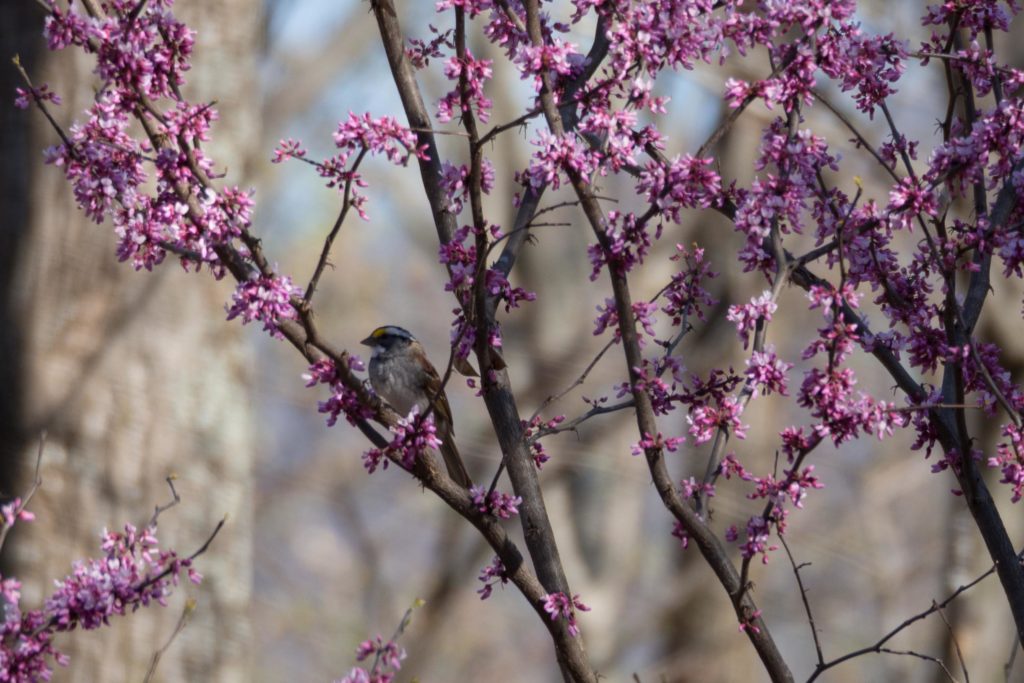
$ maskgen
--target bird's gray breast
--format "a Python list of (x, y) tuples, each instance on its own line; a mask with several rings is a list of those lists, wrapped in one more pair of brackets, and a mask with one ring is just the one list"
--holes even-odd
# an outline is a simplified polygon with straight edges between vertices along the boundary
[(410, 369), (407, 362), (398, 360), (386, 354), (371, 359), (370, 366), (371, 383), (376, 393), (389, 403), (394, 410), (404, 416), (410, 412), (413, 406), (419, 404), (421, 412), (426, 408), (427, 397), (423, 396), (421, 371)]

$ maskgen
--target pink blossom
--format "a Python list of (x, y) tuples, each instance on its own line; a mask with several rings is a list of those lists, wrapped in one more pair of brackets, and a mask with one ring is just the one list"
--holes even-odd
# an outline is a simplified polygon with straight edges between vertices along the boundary
[(391, 640), (385, 641), (379, 634), (375, 639), (368, 639), (359, 644), (356, 650), (356, 659), (361, 662), (373, 657), (373, 664), (369, 671), (361, 667), (354, 667), (345, 678), (340, 679), (335, 683), (391, 683), (401, 668), (401, 663), (406, 657), (406, 651)]
[(508, 583), (509, 579), (506, 569), (498, 556), (495, 556), (490, 564), (484, 567), (481, 571), (478, 580), (484, 584), (478, 591), (481, 600), (486, 600), (492, 593), (494, 586), (499, 584), (503, 586)]
[(664, 437), (659, 431), (656, 435), (644, 434), (644, 438), (630, 448), (633, 456), (643, 455), (649, 450), (666, 450), (670, 452), (674, 452), (678, 449), (679, 445), (685, 442), (685, 437)]
[(739, 335), (745, 347), (749, 344), (749, 336), (759, 324), (764, 324), (771, 321), (772, 315), (777, 309), (777, 305), (769, 291), (765, 291), (759, 296), (751, 299), (750, 304), (730, 306), (726, 318), (735, 324)]
[(581, 602), (579, 595), (574, 594), (571, 599), (563, 593), (553, 593), (544, 595), (544, 608), (553, 622), (563, 618), (567, 621), (569, 634), (574, 637), (578, 636), (580, 632), (576, 621), (576, 610), (585, 611), (590, 611), (590, 608)]
[(418, 144), (416, 136), (412, 131), (401, 125), (392, 117), (386, 116), (374, 119), (367, 112), (360, 116), (351, 112), (347, 119), (339, 123), (333, 137), (337, 147), (343, 151), (345, 161), (352, 152), (365, 149), (372, 154), (385, 156), (389, 161), (398, 165), (406, 165), (411, 156), (423, 157), (425, 153), (422, 147)]
[(396, 424), (389, 426), (389, 431), (394, 435), (387, 447), (370, 449), (363, 454), (364, 465), (370, 475), (383, 463), (383, 469), (387, 468), (388, 460), (397, 460), (408, 470), (412, 469), (417, 461), (429, 450), (437, 450), (442, 443), (436, 434), (436, 427), (432, 415), (420, 416), (418, 406), (414, 406), (409, 415), (398, 420)]
[(1000, 483), (1010, 484), (1012, 488), (1012, 502), (1017, 503), (1024, 495), (1024, 460), (1022, 446), (1024, 442), (1024, 431), (1012, 424), (1003, 426), (1002, 435), (1008, 439), (997, 446), (997, 454), (987, 460), (988, 467), (1000, 468), (1002, 476)]
[(15, 106), (20, 109), (27, 109), (32, 102), (42, 102), (49, 101), (56, 105), (60, 105), (62, 101), (59, 95), (49, 89), (49, 85), (45, 83), (37, 87), (20, 88), (20, 87), (15, 88), (16, 92)]
[(671, 317), (673, 326), (678, 326), (691, 315), (704, 321), (704, 310), (714, 305), (715, 300), (705, 287), (705, 281), (718, 276), (710, 268), (710, 264), (705, 256), (705, 250), (694, 244), (691, 249), (677, 243), (676, 252), (671, 258), (672, 261), (681, 262), (680, 270), (673, 275), (664, 295), (667, 302), (661, 310)]
[(295, 320), (298, 314), (290, 302), (292, 297), (301, 295), (301, 291), (294, 285), (288, 276), (280, 277), (259, 277), (239, 284), (234, 293), (231, 306), (227, 308), (227, 319), (232, 320), (240, 316), (244, 325), (254, 321), (263, 322), (263, 329), (276, 338), (284, 338), (278, 324), (284, 320)]
[(755, 351), (747, 361), (746, 375), (756, 391), (763, 395), (777, 393), (783, 396), (788, 396), (786, 374), (794, 365), (777, 358), (774, 347), (769, 345), (762, 351)]
[(522, 504), (522, 497), (507, 494), (494, 490), (489, 493), (485, 487), (479, 486), (473, 486), (470, 490), (470, 495), (475, 506), (480, 513), (490, 515), (502, 519), (509, 519), (518, 513), (518, 506)]
[[(488, 123), (492, 101), (484, 95), (484, 81), (492, 78), (492, 68), (493, 60), (487, 59), (476, 60), (468, 50), (464, 58), (453, 56), (446, 62), (444, 70), (445, 76), (455, 83), (454, 88), (441, 99), (438, 105), (438, 120), (445, 124), (457, 116), (461, 116), (463, 111), (473, 111), (482, 123)], [(467, 92), (463, 92), (463, 81)]]
[(735, 397), (729, 396), (723, 399), (717, 405), (705, 404), (696, 405), (687, 416), (687, 422), (689, 426), (689, 432), (694, 438), (695, 446), (711, 440), (719, 429), (726, 429), (741, 439), (745, 438), (747, 427), (741, 423), (739, 418), (743, 411), (742, 405)]

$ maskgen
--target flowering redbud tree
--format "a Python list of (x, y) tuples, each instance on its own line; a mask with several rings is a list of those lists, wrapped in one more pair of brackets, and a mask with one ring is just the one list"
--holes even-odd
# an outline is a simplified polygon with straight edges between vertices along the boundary
[[(919, 8), (929, 39), (921, 44), (864, 29), (854, 0), (439, 0), (434, 31), (409, 30), (392, 0), (369, 2), (403, 111), (351, 113), (337, 125), (334, 156), (313, 160), (300, 141), (288, 139), (273, 152), (275, 162), (306, 163), (340, 194), (341, 210), (307, 279), (279, 271), (252, 228), (253, 193), (233, 186), (203, 149), (218, 116), (213, 104), (188, 100), (186, 81), (194, 32), (174, 18), (170, 0), (38, 0), (48, 11), (44, 33), (51, 49), (80, 49), (95, 58), (98, 86), (94, 103), (45, 155), (65, 175), (83, 212), (118, 233), (117, 257), (139, 270), (153, 270), (170, 258), (186, 269), (238, 282), (227, 314), (288, 343), (309, 362), (308, 385), (324, 392), (319, 408), (331, 426), (343, 420), (366, 435), (365, 469), (401, 468), (477, 529), (496, 555), (480, 574), (482, 599), (497, 586), (514, 585), (549, 633), (565, 680), (598, 680), (585, 646), (587, 603), (571, 587), (544, 501), (544, 463), (558, 454), (549, 437), (622, 410), (636, 417), (634, 447), (622, 459), (643, 459), (667, 519), (665, 542), (702, 556), (735, 610), (735, 620), (773, 681), (795, 679), (754, 586), (757, 571), (784, 545), (791, 515), (836, 484), (815, 474), (814, 459), (846, 443), (911, 431), (922, 464), (947, 477), (985, 544), (1020, 640), (1024, 643), (1024, 567), (993, 499), (1004, 490), (1015, 503), (1024, 495), (1023, 392), (1000, 359), (1000, 349), (979, 337), (978, 323), (991, 292), (1024, 275), (1023, 72), (1009, 66), (993, 48), (1020, 8), (1014, 0), (952, 0)], [(452, 306), (450, 358), (438, 368), (445, 381), (475, 365), (480, 377), (471, 381), (489, 416), (502, 461), (486, 482), (467, 490), (453, 483), (436, 463), (437, 438), (430, 412), (399, 415), (367, 387), (360, 358), (330, 342), (319, 330), (314, 296), (343, 223), (367, 216), (365, 165), (417, 167), (436, 232)], [(530, 292), (509, 282), (523, 246), (545, 237), (536, 220), (555, 191), (571, 194), (559, 207), (588, 227), (591, 279), (609, 285), (592, 330), (621, 355), (621, 384), (578, 414), (523, 415), (510, 379), (501, 324), (546, 291)], [(729, 112), (703, 146), (670, 158), (662, 126), (687, 108), (658, 94), (660, 78), (700, 63), (722, 68), (718, 91)], [(694, 373), (684, 367), (689, 332), (703, 325), (715, 304), (710, 280), (726, 269), (742, 273), (763, 292), (747, 300), (722, 302), (747, 357), (746, 368)], [(889, 104), (912, 69), (938, 72), (948, 95), (930, 140), (910, 139)], [(760, 437), (777, 456), (775, 467), (762, 472), (730, 450), (729, 440), (746, 438), (753, 398), (770, 394), (790, 399), (803, 418)], [(742, 117), (756, 108), (768, 113), (750, 180), (723, 177), (712, 149)], [(785, 287), (801, 288), (819, 326), (802, 331), (802, 356), (786, 358), (767, 340)], [(520, 76), (529, 94), (513, 120), (493, 121), (489, 85), (496, 64), (469, 49), (473, 40), (488, 41)], [(968, 585), (864, 649), (826, 658), (799, 567), (786, 547), (810, 626), (815, 661), (810, 680), (858, 655), (880, 651), (899, 630), (942, 609)], [(726, 218), (742, 238), (736, 250), (675, 240), (685, 222), (705, 212)], [(653, 299), (638, 297), (631, 285), (652, 263), (658, 240), (676, 241), (671, 273)], [(752, 503), (745, 524), (721, 527), (711, 514), (720, 488), (737, 486)], [(501, 168), (489, 158), (495, 140), (529, 126), (527, 167)], [(485, 212), (484, 198), (499, 182), (517, 185), (514, 220), (502, 225)], [(896, 390), (883, 398), (858, 389), (855, 366), (880, 365)], [(980, 449), (967, 417), (979, 412), (1001, 424), (1003, 440), (991, 453)], [(17, 100), (50, 118), (60, 94), (26, 79)], [(434, 70), (449, 86), (438, 102), (425, 102), (418, 83), (421, 70)], [(725, 76), (734, 60), (761, 55), (761, 72), (744, 81)], [(466, 161), (441, 158), (436, 135), (458, 133)], [(877, 192), (845, 169), (851, 159), (869, 159)], [(702, 476), (679, 477), (683, 449), (707, 463)], [(375, 665), (352, 680), (391, 680), (393, 669)], [(884, 120), (886, 139), (873, 143), (861, 127)], [(835, 126), (822, 133), (809, 126), (812, 111), (830, 117)], [(855, 103), (854, 118), (828, 99), (837, 93)], [(396, 651), (381, 642), (360, 648), (391, 659)], [(513, 518), (523, 527), (523, 549), (509, 533)], [(611, 202), (600, 189), (614, 183), (625, 190)], [(986, 470), (997, 473), (999, 494), (985, 481)]]

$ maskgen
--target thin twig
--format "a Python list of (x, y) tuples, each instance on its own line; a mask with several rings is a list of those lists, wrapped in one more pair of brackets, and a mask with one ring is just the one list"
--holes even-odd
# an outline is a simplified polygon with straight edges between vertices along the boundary
[(617, 339), (613, 338), (606, 343), (590, 362), (579, 376), (568, 386), (560, 392), (556, 394), (548, 396), (534, 412), (530, 419), (531, 423), (544, 409), (563, 398), (577, 387), (582, 385), (594, 368), (607, 352), (616, 343)]
[[(202, 546), (186, 558), (191, 561), (206, 552), (215, 538), (228, 520), (226, 515), (217, 524)], [(160, 573), (151, 577), (139, 585), (135, 590), (140, 593), (150, 586), (168, 576), (175, 571), (173, 564)]]
[(20, 56), (16, 55), (12, 59), (13, 64), (28, 87), (33, 100), (39, 110), (40, 110), (61, 139), (64, 145), (72, 156), (77, 158), (78, 154), (77, 149), (65, 132), (52, 115), (44, 101), (38, 96), (30, 78), (20, 61)]
[[(925, 610), (908, 618), (887, 633), (873, 645), (862, 648), (848, 653), (816, 667), (814, 673), (808, 678), (807, 683), (811, 683), (819, 677), (823, 672), (849, 660), (868, 654), (882, 652), (884, 644), (911, 625), (926, 618), (935, 612), (946, 607), (963, 593), (972, 588), (996, 571), (996, 564), (967, 584), (960, 586), (944, 600), (939, 603), (932, 602), (932, 606)], [(1019, 562), (1024, 555), (1024, 550), (1015, 556)]]
[(816, 100), (820, 102), (835, 115), (838, 120), (855, 136), (860, 146), (867, 150), (894, 180), (895, 182), (899, 183), (901, 179), (892, 167), (888, 164), (882, 158), (873, 145), (869, 143), (866, 139), (846, 116), (825, 97), (821, 92), (816, 90), (812, 92)]
[(525, 125), (531, 119), (536, 117), (542, 113), (541, 107), (537, 107), (514, 119), (504, 124), (496, 125), (486, 132), (479, 140), (479, 145), (485, 145), (505, 131)]
[(449, 131), (431, 128), (417, 127), (410, 127), (409, 130), (416, 132), (430, 133), (436, 135), (443, 135), (461, 137), (468, 137), (467, 133), (460, 131)]
[[(33, 482), (12, 515), (13, 520), (17, 520), (19, 516), (24, 510), (42, 484), (42, 480), (40, 472), (40, 466), (46, 440), (47, 434), (44, 430), (40, 435), (34, 474)], [(0, 549), (2, 549), (9, 531), (13, 528), (14, 521), (10, 524), (4, 523), (0, 532)]]
[(1011, 675), (1017, 654), (1021, 647), (1019, 639), (1015, 633), (1011, 645), (1011, 650), (1003, 669), (1005, 682), (1010, 683), (1011, 679)]
[(944, 662), (940, 659), (933, 656), (910, 650), (895, 650), (888, 648), (880, 648), (879, 653), (905, 656), (909, 656), (932, 662), (939, 666), (951, 683), (959, 683), (953, 675)]
[(150, 683), (160, 660), (165, 653), (170, 647), (178, 635), (183, 631), (196, 607), (196, 600), (190, 597), (186, 602), (175, 628), (164, 646), (159, 649), (154, 653), (150, 666), (144, 679), (143, 683)]
[(172, 500), (168, 503), (164, 505), (155, 505), (154, 512), (146, 527), (153, 527), (157, 526), (158, 519), (161, 514), (167, 510), (179, 504), (181, 501), (180, 497), (176, 490), (174, 485), (177, 475), (173, 473), (165, 478), (172, 495)]
[(600, 405), (596, 405), (586, 412), (569, 422), (561, 424), (556, 427), (547, 428), (543, 428), (530, 438), (531, 443), (536, 441), (541, 438), (555, 434), (570, 431), (576, 432), (579, 426), (583, 423), (597, 416), (611, 413), (630, 408), (635, 407), (636, 403), (633, 399), (628, 399), (608, 406)]
[(803, 567), (811, 566), (809, 562), (797, 565), (785, 539), (781, 534), (779, 539), (789, 559), (795, 577), (799, 587), (801, 599), (806, 613), (814, 644), (819, 666), (824, 663), (823, 653), (815, 622), (807, 594), (807, 590), (803, 583), (800, 572)]
[(308, 307), (324, 270), (327, 264), (334, 241), (352, 205), (351, 192), (357, 170), (368, 152), (368, 148), (364, 146), (359, 153), (348, 175), (345, 183), (342, 206), (339, 215), (326, 238), (318, 261), (313, 274), (308, 284), (303, 297), (304, 306)]
[[(965, 659), (954, 630), (951, 624), (947, 618), (943, 609), (938, 606), (937, 611), (946, 627), (954, 646), (957, 657), (964, 677), (965, 683), (969, 683), (970, 680)], [(935, 605), (933, 600), (933, 606)]]
[[(388, 642), (393, 643), (397, 641), (411, 621), (412, 614), (415, 609), (424, 605), (425, 601), (421, 599), (417, 598), (414, 602), (412, 606), (407, 609), (397, 628)], [(378, 648), (373, 665), (370, 669), (371, 673), (376, 671), (380, 661), (382, 650)]]

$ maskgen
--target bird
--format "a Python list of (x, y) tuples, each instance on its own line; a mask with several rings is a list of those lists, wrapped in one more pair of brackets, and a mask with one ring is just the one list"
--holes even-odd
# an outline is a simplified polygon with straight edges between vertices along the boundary
[(407, 330), (396, 325), (385, 325), (375, 329), (360, 343), (372, 349), (368, 373), (373, 390), (401, 415), (408, 415), (415, 405), (422, 416), (432, 404), (436, 435), (441, 442), (440, 449), (450, 477), (457, 484), (468, 489), (472, 483), (455, 443), (452, 413), (446, 394), (442, 391), (440, 376), (428, 358), (422, 344)]

